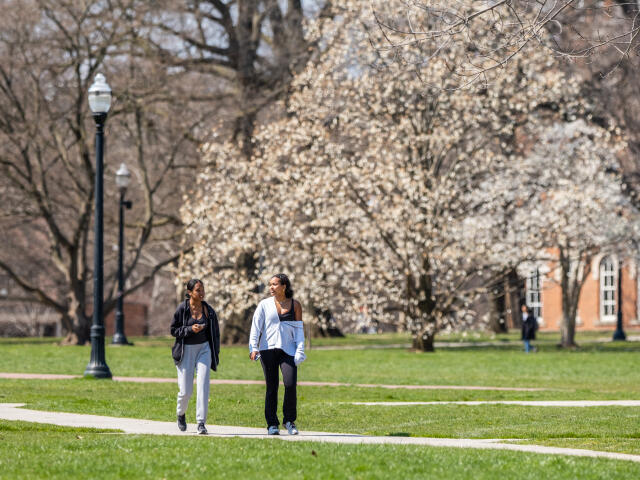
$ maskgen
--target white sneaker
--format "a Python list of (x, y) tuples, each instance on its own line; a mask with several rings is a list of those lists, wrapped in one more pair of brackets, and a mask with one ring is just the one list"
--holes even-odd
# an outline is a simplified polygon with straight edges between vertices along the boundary
[(268, 435), (279, 435), (279, 430), (278, 426), (274, 425), (268, 427)]
[(286, 422), (284, 426), (285, 426), (287, 430), (290, 435), (297, 435), (299, 432), (294, 423), (292, 422)]

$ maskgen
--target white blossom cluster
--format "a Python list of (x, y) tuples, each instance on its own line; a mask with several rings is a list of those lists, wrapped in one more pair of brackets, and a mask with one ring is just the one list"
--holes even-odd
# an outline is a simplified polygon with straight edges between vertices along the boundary
[(511, 197), (526, 198), (526, 205), (514, 211), (513, 222), (524, 232), (524, 247), (530, 249), (529, 255), (533, 256), (543, 248), (552, 248), (552, 257), (559, 254), (569, 259), (576, 266), (580, 261), (588, 263), (592, 255), (609, 251), (628, 251), (632, 240), (636, 237), (637, 215), (624, 191), (620, 176), (621, 172), (617, 157), (626, 146), (625, 142), (611, 131), (589, 124), (582, 119), (571, 122), (556, 123), (542, 130), (534, 148), (518, 162), (511, 164), (506, 174), (510, 178), (513, 191), (508, 193)]
[(494, 256), (508, 254), (519, 262), (519, 271), (522, 276), (528, 276), (534, 268), (550, 273), (545, 278), (560, 285), (562, 296), (561, 342), (565, 346), (574, 346), (576, 318), (582, 287), (593, 266), (593, 257), (613, 252), (623, 257), (637, 254), (635, 242), (638, 238), (638, 215), (625, 192), (617, 156), (623, 154), (626, 144), (616, 131), (587, 123), (583, 118), (573, 121), (531, 125), (528, 135), (537, 139), (530, 149), (509, 163), (504, 173), (502, 191), (498, 192), (493, 185), (484, 185), (490, 195), (502, 196), (504, 204), (502, 225), (493, 224), (493, 228), (503, 228), (506, 234)]
[[(297, 297), (307, 309), (331, 310), (338, 319), (353, 320), (362, 305), (377, 319), (402, 323), (419, 337), (461, 325), (473, 318), (470, 306), (477, 292), (478, 276), (487, 276), (520, 258), (517, 243), (505, 241), (506, 227), (488, 228), (505, 217), (506, 197), (519, 195), (516, 181), (541, 183), (535, 194), (543, 195), (544, 174), (534, 168), (554, 142), (548, 131), (535, 155), (521, 156), (528, 142), (538, 134), (539, 110), (554, 106), (568, 117), (584, 113), (575, 79), (565, 77), (552, 58), (539, 49), (527, 51), (486, 84), (468, 89), (447, 89), (450, 73), (446, 60), (464, 54), (455, 45), (431, 62), (416, 64), (397, 62), (392, 53), (377, 51), (370, 46), (381, 40), (367, 2), (334, 1), (335, 17), (310, 23), (307, 34), (323, 47), (294, 81), (291, 95), (280, 105), (284, 113), (263, 125), (256, 137), (254, 155), (248, 159), (231, 141), (212, 142), (202, 147), (207, 164), (198, 178), (198, 186), (182, 211), (194, 249), (181, 263), (184, 276), (199, 275), (208, 280), (211, 300), (224, 310), (245, 311), (264, 295), (255, 286), (267, 282), (270, 275), (283, 271), (291, 276)], [(593, 145), (578, 142), (565, 152), (567, 164), (578, 153), (588, 161)], [(557, 190), (547, 190), (559, 207), (572, 199)], [(530, 215), (542, 218), (543, 212), (534, 211)], [(520, 228), (516, 220), (509, 228)], [(530, 230), (529, 220), (521, 226)]]

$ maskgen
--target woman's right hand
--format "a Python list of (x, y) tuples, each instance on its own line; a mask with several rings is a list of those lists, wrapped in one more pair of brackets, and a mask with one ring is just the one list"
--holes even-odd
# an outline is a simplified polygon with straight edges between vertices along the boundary
[(256, 356), (260, 353), (257, 351), (252, 351), (250, 354), (250, 358), (253, 362), (254, 361), (256, 360)]
[(196, 323), (192, 325), (192, 329), (194, 333), (198, 333), (199, 332), (203, 329), (203, 325), (201, 324)]

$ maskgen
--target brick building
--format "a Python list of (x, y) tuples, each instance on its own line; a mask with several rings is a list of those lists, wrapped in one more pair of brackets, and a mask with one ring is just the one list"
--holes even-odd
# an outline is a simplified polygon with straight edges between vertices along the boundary
[[(148, 315), (148, 305), (141, 302), (132, 302), (126, 301), (123, 303), (124, 325), (124, 332), (126, 337), (133, 336), (145, 336), (149, 334)], [(105, 333), (106, 337), (113, 337), (115, 330), (115, 311), (111, 311), (104, 319)]]
[[(597, 255), (592, 261), (590, 271), (581, 290), (576, 320), (576, 331), (612, 331), (616, 328), (619, 295), (621, 291), (623, 329), (640, 330), (639, 313), (639, 294), (638, 264), (622, 259), (613, 254)], [(524, 295), (527, 304), (534, 309), (535, 314), (539, 319), (540, 331), (559, 331), (562, 321), (562, 295), (557, 269), (551, 264), (529, 272), (524, 283)], [(621, 274), (621, 282), (617, 281)]]

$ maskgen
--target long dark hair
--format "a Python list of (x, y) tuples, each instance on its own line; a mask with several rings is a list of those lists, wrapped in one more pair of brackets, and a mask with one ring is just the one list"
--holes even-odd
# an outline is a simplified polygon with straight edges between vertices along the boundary
[(186, 299), (190, 299), (190, 293), (196, 286), (199, 283), (204, 286), (203, 282), (199, 279), (193, 278), (187, 282), (186, 287), (187, 293), (186, 291), (185, 297)]
[(294, 292), (291, 287), (291, 283), (287, 275), (283, 273), (274, 274), (272, 278), (278, 278), (280, 283), (280, 284), (285, 286), (285, 297), (288, 298), (292, 298)]

